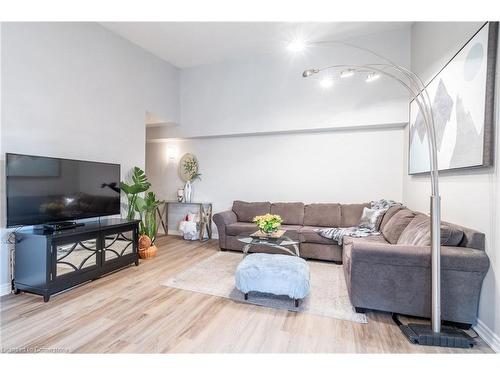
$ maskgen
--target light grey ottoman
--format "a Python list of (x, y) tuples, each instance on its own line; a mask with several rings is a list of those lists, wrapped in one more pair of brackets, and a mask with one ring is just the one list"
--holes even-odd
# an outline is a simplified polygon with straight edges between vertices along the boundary
[(298, 307), (299, 300), (304, 298), (309, 294), (310, 286), (310, 278), (309, 267), (306, 261), (300, 257), (277, 254), (255, 253), (246, 256), (237, 266), (235, 278), (236, 288), (245, 294), (245, 300), (247, 300), (249, 291), (269, 293), (276, 295), (286, 295), (295, 300), (295, 307)]

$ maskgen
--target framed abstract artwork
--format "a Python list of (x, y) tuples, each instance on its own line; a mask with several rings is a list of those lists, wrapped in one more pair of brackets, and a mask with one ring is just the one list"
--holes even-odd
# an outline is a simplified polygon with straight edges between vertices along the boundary
[[(488, 22), (471, 38), (430, 82), (426, 87), (431, 100), (435, 124), (438, 156), (438, 167), (439, 171), (468, 168), (487, 167), (493, 165), (494, 98), (495, 72), (498, 38), (498, 22)], [(414, 99), (410, 104), (408, 171), (410, 175), (429, 172), (429, 154), (427, 134), (422, 116)]]

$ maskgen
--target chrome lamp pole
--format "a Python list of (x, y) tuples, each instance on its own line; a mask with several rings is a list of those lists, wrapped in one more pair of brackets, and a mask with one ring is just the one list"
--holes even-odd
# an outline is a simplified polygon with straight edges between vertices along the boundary
[(404, 335), (414, 344), (468, 348), (473, 346), (473, 340), (465, 332), (453, 327), (441, 327), (441, 267), (440, 263), (441, 223), (441, 201), (439, 193), (439, 186), (437, 148), (435, 126), (432, 105), (429, 94), (422, 80), (417, 74), (406, 68), (397, 64), (375, 52), (349, 43), (338, 41), (326, 41), (309, 43), (318, 46), (336, 44), (364, 51), (382, 60), (382, 63), (355, 65), (334, 65), (321, 68), (306, 69), (301, 76), (307, 78), (328, 71), (339, 71), (341, 77), (347, 77), (357, 73), (367, 74), (367, 82), (377, 79), (380, 75), (388, 77), (398, 82), (409, 92), (411, 97), (416, 103), (419, 109), (427, 131), (430, 165), (431, 194), (430, 199), (431, 237), (431, 290), (432, 322), (431, 326), (422, 324), (413, 324), (403, 325), (396, 319)]

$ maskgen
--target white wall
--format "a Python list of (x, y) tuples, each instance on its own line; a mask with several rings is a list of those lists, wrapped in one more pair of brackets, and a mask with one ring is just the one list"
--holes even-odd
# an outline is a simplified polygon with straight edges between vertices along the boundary
[[(161, 138), (205, 136), (321, 128), (329, 127), (382, 124), (408, 122), (406, 92), (399, 84), (384, 77), (368, 85), (363, 75), (344, 80), (337, 79), (334, 89), (326, 91), (318, 87), (318, 81), (314, 78), (304, 79), (301, 74), (306, 68), (323, 67), (335, 64), (362, 64), (368, 62), (381, 62), (377, 58), (369, 55), (365, 52), (342, 46), (311, 47), (301, 54), (294, 55), (283, 49), (269, 55), (263, 55), (243, 60), (233, 60), (181, 70), (181, 120), (179, 126), (148, 129), (148, 138)], [(410, 66), (410, 28), (405, 28), (355, 39), (351, 42), (374, 50), (405, 66)]]
[[(442, 198), (442, 214), (444, 219), (477, 229), (486, 234), (486, 249), (491, 261), (491, 267), (484, 281), (480, 303), (479, 314), (480, 323), (478, 328), (484, 338), (489, 335), (490, 345), (497, 345), (497, 350), (500, 350), (500, 291), (500, 240), (499, 221), (500, 176), (498, 170), (500, 159), (499, 153), (495, 152), (494, 168), (490, 169), (444, 172), (440, 174), (440, 190)], [(428, 82), (467, 41), (480, 27), (483, 23), (415, 23), (412, 29), (412, 69)], [(427, 176), (409, 176), (406, 169), (404, 175), (403, 200), (409, 207), (426, 212), (429, 211), (430, 182)], [(496, 106), (496, 126), (500, 125), (498, 108), (499, 96), (497, 88)], [(500, 70), (497, 65), (497, 87)], [(405, 157), (407, 157), (408, 142), (406, 141)], [(496, 131), (496, 144), (498, 144), (498, 131)], [(404, 138), (408, 139), (407, 130)]]
[[(148, 110), (169, 121), (179, 121), (179, 78), (177, 69), (95, 23), (3, 23), (1, 37), (2, 52), (1, 59), (2, 121), (1, 128), (1, 164), (3, 169), (5, 152), (10, 152), (120, 163), (123, 178), (133, 166), (144, 166), (145, 156), (145, 114)], [(8, 283), (8, 250), (5, 243), (6, 233), (3, 229), (1, 252), (0, 285)], [(1, 212), (2, 228), (5, 224), (5, 197), (2, 189)]]
[[(168, 148), (176, 148), (180, 157), (187, 152), (195, 153), (199, 161), (202, 180), (194, 182), (194, 201), (214, 201), (214, 212), (230, 209), (233, 201), (237, 199), (252, 201), (283, 201), (360, 203), (383, 197), (398, 200), (402, 199), (403, 129), (352, 130), (310, 134), (291, 134), (184, 140), (147, 144), (146, 172), (153, 188), (162, 199), (175, 199), (177, 189), (183, 186), (178, 173), (178, 160), (167, 160)], [(187, 211), (186, 207), (177, 207), (169, 218), (169, 229), (176, 229), (180, 219)]]
[[(154, 189), (162, 199), (175, 199), (177, 189), (183, 186), (178, 176), (178, 159), (174, 162), (167, 160), (167, 148), (176, 146), (180, 158), (186, 152), (194, 153), (198, 157), (203, 180), (195, 182), (195, 200), (213, 201), (215, 212), (230, 208), (234, 199), (253, 200), (318, 202), (363, 202), (382, 197), (398, 200), (402, 200), (403, 131), (400, 124), (408, 121), (407, 93), (397, 84), (383, 78), (368, 85), (361, 76), (338, 81), (331, 91), (320, 89), (316, 80), (301, 78), (302, 70), (312, 67), (321, 67), (337, 63), (353, 64), (380, 61), (363, 52), (343, 47), (322, 47), (307, 50), (303, 55), (292, 56), (285, 50), (244, 60), (233, 60), (181, 70), (181, 120), (178, 126), (148, 128), (148, 139), (197, 137), (193, 139), (170, 140), (166, 143), (147, 143), (146, 171)], [(410, 64), (410, 30), (408, 28), (355, 39), (353, 43), (373, 49), (406, 66)], [(186, 212), (186, 207), (177, 207), (169, 218), (169, 226), (173, 230)], [(385, 127), (379, 126), (396, 123), (400, 126)], [(317, 132), (318, 128), (329, 131)], [(265, 136), (257, 133), (272, 133)]]

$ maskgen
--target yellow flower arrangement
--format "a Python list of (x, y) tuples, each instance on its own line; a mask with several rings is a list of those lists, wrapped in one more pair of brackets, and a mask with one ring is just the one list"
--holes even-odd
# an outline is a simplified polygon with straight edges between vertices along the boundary
[(281, 225), (283, 220), (282, 219), (279, 215), (273, 215), (268, 213), (268, 214), (257, 216), (253, 218), (253, 222), (257, 224), (257, 226), (262, 232), (267, 233), (271, 233), (275, 232), (279, 229)]

